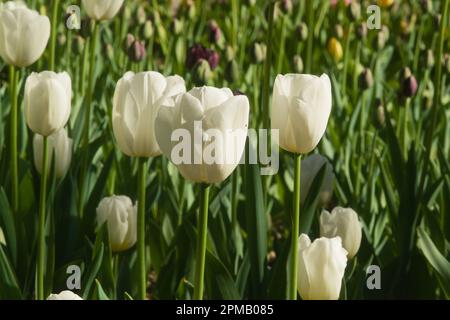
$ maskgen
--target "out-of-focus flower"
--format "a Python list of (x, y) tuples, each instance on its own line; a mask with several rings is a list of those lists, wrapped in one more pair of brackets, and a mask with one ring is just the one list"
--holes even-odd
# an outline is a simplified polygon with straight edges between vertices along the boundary
[(335, 34), (337, 39), (342, 39), (344, 35), (344, 31), (343, 28), (341, 24), (336, 24), (334, 28)]
[(402, 92), (404, 97), (413, 97), (416, 93), (418, 88), (418, 84), (416, 79), (413, 74), (404, 80), (402, 84)]
[(306, 234), (301, 234), (298, 240), (299, 244), (298, 267), (298, 292), (303, 300), (337, 300), (339, 297), (342, 281), (347, 263), (347, 251), (342, 247), (341, 238), (337, 237), (331, 239), (322, 237), (312, 242)]
[(48, 42), (50, 35), (50, 22), (47, 16), (40, 15), (37, 11), (28, 9), (26, 5), (21, 1), (8, 1), (0, 7), (0, 56), (7, 64), (19, 67), (25, 67), (30, 65), (37, 61), (44, 51)]
[[(70, 166), (71, 161), (72, 157), (72, 151), (73, 141), (68, 136), (66, 129), (63, 128), (48, 136), (48, 142), (49, 154), (47, 162), (47, 167), (50, 167), (51, 162), (54, 155), (55, 173), (56, 177), (59, 178), (63, 177), (67, 172)], [(33, 141), (33, 150), (35, 167), (40, 174), (42, 174), (43, 160), (43, 138), (40, 134), (35, 134)]]
[(373, 76), (371, 70), (368, 68), (364, 68), (362, 72), (360, 74), (358, 78), (359, 87), (363, 90), (364, 90), (368, 89), (372, 87), (374, 82)]
[(214, 44), (220, 44), (220, 43), (222, 39), (222, 32), (219, 26), (215, 20), (211, 20), (208, 24), (209, 30), (209, 41)]
[(131, 61), (136, 62), (136, 63), (141, 61), (145, 59), (146, 53), (145, 45), (142, 41), (136, 40), (132, 43), (132, 44), (130, 48), (128, 50), (128, 56)]
[(138, 24), (142, 25), (145, 24), (146, 20), (147, 20), (147, 16), (144, 7), (140, 5), (137, 10), (137, 18)]
[(238, 81), (240, 78), (240, 71), (237, 63), (235, 59), (233, 59), (229, 61), (228, 62), (225, 69), (225, 76), (226, 80), (230, 82), (230, 83), (234, 83)]
[(255, 63), (262, 63), (266, 58), (267, 47), (266, 46), (264, 43), (256, 43), (254, 44), (253, 53)]
[(212, 49), (208, 49), (199, 44), (195, 44), (195, 45), (189, 48), (187, 55), (186, 65), (188, 69), (192, 69), (202, 59), (208, 61), (211, 70), (213, 70), (217, 67), (220, 58), (218, 53)]
[(307, 157), (301, 161), (302, 171), (301, 178), (300, 176), (301, 203), (305, 203), (306, 198), (308, 195), (313, 182), (318, 173), (321, 168), (325, 165), (325, 175), (322, 184), (320, 188), (319, 199), (319, 205), (323, 207), (330, 201), (333, 194), (333, 182), (334, 178), (333, 171), (332, 167), (328, 160), (323, 156), (319, 154), (314, 154)]
[(308, 28), (306, 24), (307, 23), (301, 22), (299, 26), (297, 27), (297, 31), (300, 37), (300, 40), (304, 41), (307, 40), (308, 36)]
[(293, 69), (295, 73), (302, 73), (304, 68), (303, 61), (300, 55), (294, 55), (293, 60)]
[(108, 20), (113, 18), (118, 12), (122, 6), (124, 0), (82, 0), (82, 4), (88, 15), (91, 19), (98, 20)]
[(357, 26), (357, 31), (356, 31), (358, 38), (362, 40), (366, 38), (367, 36), (367, 31), (368, 33), (367, 26), (367, 25), (364, 21)]
[(105, 222), (107, 226), (110, 245), (113, 252), (118, 252), (126, 250), (132, 247), (136, 243), (137, 237), (137, 205), (133, 205), (131, 199), (125, 196), (110, 196), (112, 197), (103, 198), (99, 204), (96, 211), (97, 217), (97, 225), (102, 226)]
[(379, 129), (383, 128), (385, 125), (385, 113), (384, 106), (382, 102), (378, 97), (375, 101), (375, 102), (372, 114), (373, 122), (374, 126)]
[(334, 37), (333, 37), (329, 39), (327, 47), (328, 49), (329, 54), (333, 57), (335, 61), (339, 61), (342, 59), (343, 55), (343, 49), (341, 43)]
[(147, 20), (144, 25), (143, 28), (143, 35), (146, 40), (150, 40), (154, 33), (154, 29), (153, 24), (151, 20)]
[(83, 300), (81, 297), (71, 291), (67, 290), (63, 290), (65, 291), (62, 291), (58, 294), (50, 294), (47, 299), (48, 300)]
[(361, 6), (359, 2), (360, 1), (352, 1), (348, 7), (348, 14), (349, 16), (352, 21), (358, 21), (361, 17)]
[(359, 249), (362, 236), (362, 227), (359, 221), (358, 216), (354, 210), (350, 208), (335, 207), (330, 214), (327, 210), (323, 210), (320, 219), (320, 236), (329, 238), (340, 237), (342, 241), (342, 245), (348, 253), (348, 258), (351, 259), (355, 256)]
[(394, 2), (394, 0), (378, 0), (378, 5), (383, 8), (387, 8), (391, 6)]

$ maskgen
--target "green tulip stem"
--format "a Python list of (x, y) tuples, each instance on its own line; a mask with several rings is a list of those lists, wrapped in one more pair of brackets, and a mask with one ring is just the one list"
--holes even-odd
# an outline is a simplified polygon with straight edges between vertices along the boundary
[(300, 204), (300, 187), (301, 165), (301, 154), (295, 154), (295, 170), (293, 204), (292, 226), (291, 239), (291, 255), (290, 266), (291, 264), (290, 273), (289, 296), (287, 297), (291, 300), (297, 300), (297, 275), (298, 253), (298, 246), (299, 226)]
[(38, 218), (38, 254), (37, 277), (37, 300), (44, 300), (44, 283), (45, 259), (46, 254), (45, 251), (46, 247), (45, 242), (45, 221), (46, 199), (47, 186), (48, 166), (48, 137), (44, 136), (43, 139), (43, 144), (42, 165), (40, 187), (39, 213)]
[(139, 289), (138, 294), (139, 299), (144, 300), (146, 299), (147, 285), (146, 261), (145, 250), (145, 216), (146, 182), (147, 162), (147, 158), (140, 158), (138, 166), (138, 203), (137, 232), (137, 239), (138, 261), (138, 273), (139, 277), (138, 286)]
[(17, 145), (17, 141), (18, 111), (18, 94), (17, 89), (18, 75), (19, 75), (14, 66), (11, 65), (9, 74), (10, 88), (10, 96), (11, 104), (10, 119), (11, 123), (10, 127), (11, 165), (11, 174), (12, 196), (12, 211), (17, 213), (18, 209), (18, 196), (19, 192), (18, 175), (18, 164)]
[(58, 10), (60, 2), (60, 0), (54, 0), (53, 3), (52, 8), (51, 25), (51, 29), (50, 50), (50, 55), (49, 70), (50, 70), (54, 71), (55, 67), (55, 60), (56, 38), (58, 22)]
[(204, 277), (207, 237), (208, 211), (208, 206), (210, 186), (211, 185), (203, 184), (201, 185), (200, 202), (200, 209), (198, 218), (197, 237), (197, 253), (195, 272), (194, 300), (203, 300)]
[(86, 94), (85, 107), (84, 121), (82, 142), (83, 144), (83, 157), (81, 170), (80, 183), (79, 204), (78, 208), (80, 217), (83, 217), (84, 206), (85, 196), (84, 198), (86, 180), (86, 176), (88, 167), (89, 159), (89, 133), (91, 114), (93, 93), (94, 79), (94, 72), (96, 53), (96, 46), (98, 41), (99, 29), (99, 24), (94, 22), (94, 29), (91, 40), (90, 49), (90, 58), (89, 67), (88, 82), (88, 86)]

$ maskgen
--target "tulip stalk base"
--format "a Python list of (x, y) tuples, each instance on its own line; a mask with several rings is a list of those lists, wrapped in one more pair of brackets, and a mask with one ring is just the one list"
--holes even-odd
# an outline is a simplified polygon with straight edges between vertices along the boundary
[(36, 292), (37, 296), (37, 300), (44, 300), (44, 282), (45, 260), (45, 217), (46, 201), (48, 166), (48, 137), (43, 137), (43, 141), (42, 170), (40, 186), (40, 194), (38, 222), (38, 254), (37, 277), (37, 288)]
[(300, 187), (301, 165), (301, 155), (296, 153), (295, 158), (295, 170), (293, 204), (292, 227), (291, 236), (290, 277), (288, 296), (289, 300), (297, 300), (297, 275), (298, 253), (298, 246), (299, 226), (300, 204)]
[(207, 236), (208, 212), (208, 207), (210, 186), (205, 184), (201, 184), (200, 205), (200, 209), (198, 218), (197, 249), (197, 254), (195, 271), (194, 296), (194, 300), (202, 300), (203, 298), (204, 279), (205, 263), (206, 252)]
[(147, 160), (146, 158), (138, 159), (139, 163), (138, 168), (138, 203), (137, 232), (138, 265), (139, 283), (139, 299), (145, 300), (147, 295), (147, 276), (146, 267), (145, 244), (145, 198), (146, 182)]

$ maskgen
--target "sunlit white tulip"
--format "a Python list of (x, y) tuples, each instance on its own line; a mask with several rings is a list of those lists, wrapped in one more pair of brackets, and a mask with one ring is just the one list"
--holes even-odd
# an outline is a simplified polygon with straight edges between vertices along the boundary
[(108, 230), (109, 240), (111, 247), (114, 252), (124, 251), (132, 247), (136, 243), (137, 237), (137, 206), (132, 204), (131, 199), (126, 196), (113, 196), (102, 199), (98, 206), (96, 211), (97, 215), (97, 222), (98, 226), (103, 225), (106, 221)]
[(302, 160), (301, 169), (301, 201), (303, 204), (308, 194), (313, 182), (318, 173), (324, 164), (326, 164), (325, 174), (324, 179), (322, 185), (320, 189), (319, 200), (319, 204), (323, 206), (328, 203), (331, 199), (333, 192), (333, 179), (334, 179), (332, 166), (326, 158), (319, 154), (314, 154), (309, 156)]
[(155, 119), (161, 104), (172, 101), (171, 97), (186, 91), (184, 80), (178, 76), (173, 76), (165, 77), (157, 72), (150, 71), (138, 73), (128, 72), (119, 80), (116, 86), (113, 102), (113, 131), (119, 147), (122, 152), (130, 156), (139, 157), (147, 157), (160, 155), (161, 151), (155, 137)]
[(67, 290), (63, 290), (65, 291), (62, 291), (58, 294), (50, 294), (47, 300), (83, 300), (81, 297), (71, 291)]
[(193, 89), (176, 97), (175, 104), (162, 107), (159, 111), (156, 121), (156, 137), (163, 154), (171, 159), (185, 179), (195, 182), (204, 183), (216, 183), (225, 180), (233, 171), (239, 163), (244, 150), (248, 128), (249, 112), (249, 102), (247, 97), (243, 95), (234, 96), (230, 89), (204, 86)]
[(288, 74), (277, 76), (274, 84), (271, 117), (272, 129), (279, 129), (279, 144), (282, 149), (295, 153), (305, 154), (311, 151), (317, 146), (325, 131), (331, 110), (332, 102), (331, 84), (329, 77), (325, 74), (319, 77), (313, 75), (303, 74)]
[(306, 234), (301, 234), (299, 238), (298, 273), (298, 283), (297, 285), (299, 293), (303, 300), (338, 300), (340, 292), (342, 280), (347, 262), (346, 251), (342, 246), (340, 237), (331, 238), (333, 239), (322, 237), (312, 242)]
[(72, 95), (71, 86), (71, 78), (66, 72), (60, 73), (55, 73), (51, 71), (44, 71), (40, 73), (32, 73), (27, 79), (25, 85), (25, 116), (27, 124), (33, 132), (44, 136), (48, 136), (64, 127), (69, 119), (71, 108), (71, 99)]
[(359, 250), (362, 234), (362, 227), (357, 214), (353, 209), (349, 208), (335, 207), (330, 214), (330, 213), (324, 209), (320, 217), (320, 230), (321, 236), (331, 238), (338, 236), (342, 239), (343, 247), (347, 250), (349, 259), (353, 258)]
[(122, 6), (124, 0), (82, 0), (82, 4), (88, 15), (91, 19), (98, 20), (105, 20), (112, 19), (118, 12)]
[(0, 55), (6, 63), (18, 67), (23, 67), (28, 66), (37, 61), (44, 51), (48, 42), (50, 34), (50, 22), (48, 17), (40, 15), (37, 11), (29, 9), (22, 1), (7, 1), (4, 5), (0, 5)]
[[(47, 167), (49, 168), (54, 155), (55, 171), (56, 177), (60, 178), (64, 176), (67, 172), (70, 166), (72, 155), (72, 149), (73, 141), (68, 136), (67, 132), (65, 128), (63, 128), (54, 133), (48, 137), (48, 146), (49, 150)], [(41, 175), (42, 173), (43, 147), (43, 135), (35, 134), (33, 141), (34, 162), (37, 170)]]

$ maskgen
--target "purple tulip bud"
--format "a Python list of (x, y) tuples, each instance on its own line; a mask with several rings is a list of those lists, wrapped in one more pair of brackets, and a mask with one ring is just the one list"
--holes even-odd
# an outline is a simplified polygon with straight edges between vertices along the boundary
[(418, 88), (418, 84), (416, 78), (413, 76), (415, 75), (411, 75), (405, 79), (402, 84), (402, 92), (404, 97), (413, 97), (416, 93)]
[(222, 35), (221, 29), (215, 20), (211, 20), (209, 23), (209, 41), (216, 44), (220, 42)]
[(128, 51), (128, 55), (131, 61), (132, 60), (134, 62), (138, 62), (142, 61), (145, 57), (146, 55), (146, 51), (144, 43), (138, 40), (135, 40), (131, 46)]

